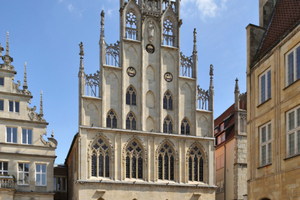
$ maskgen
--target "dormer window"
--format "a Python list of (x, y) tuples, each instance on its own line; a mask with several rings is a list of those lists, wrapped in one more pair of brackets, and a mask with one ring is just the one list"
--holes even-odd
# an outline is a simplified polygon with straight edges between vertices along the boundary
[(131, 12), (127, 13), (126, 18), (126, 29), (125, 27), (126, 36), (124, 36), (128, 39), (131, 39), (136, 40), (137, 38), (137, 26), (136, 28), (137, 22), (136, 16), (133, 12), (129, 11)]
[(222, 123), (220, 127), (220, 131), (223, 131), (224, 129), (224, 123)]

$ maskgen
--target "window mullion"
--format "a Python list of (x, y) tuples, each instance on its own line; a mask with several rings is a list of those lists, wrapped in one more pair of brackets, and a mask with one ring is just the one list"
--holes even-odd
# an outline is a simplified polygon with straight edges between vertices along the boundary
[(164, 162), (165, 158), (164, 160), (164, 154), (162, 157), (162, 180), (164, 180), (164, 176), (165, 168), (164, 170), (165, 167)]

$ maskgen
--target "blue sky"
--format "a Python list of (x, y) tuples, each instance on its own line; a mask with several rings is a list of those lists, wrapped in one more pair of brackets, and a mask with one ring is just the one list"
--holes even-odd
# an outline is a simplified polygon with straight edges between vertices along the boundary
[[(43, 91), (44, 118), (49, 122), (47, 137), (50, 137), (52, 128), (58, 143), (56, 163), (63, 163), (73, 138), (78, 129), (78, 93), (79, 43), (83, 41), (85, 54), (84, 58), (85, 72), (89, 74), (99, 70), (99, 48), (98, 44), (100, 35), (100, 14), (102, 9), (106, 12), (105, 27), (106, 43), (115, 43), (119, 38), (119, 0), (54, 0), (50, 1), (32, 0), (28, 1), (20, 0), (5, 0), (1, 2), (0, 44), (5, 47), (6, 39), (6, 31), (10, 32), (10, 54), (14, 59), (13, 65), (15, 66), (17, 73), (15, 81), (19, 80), (23, 83), (24, 62), (27, 62), (27, 69), (28, 89), (34, 94), (30, 107), (35, 105), (39, 108), (40, 91)], [(181, 50), (185, 55), (190, 56), (192, 52), (193, 38), (193, 29), (197, 28), (198, 62), (198, 83), (203, 89), (208, 89), (209, 83), (209, 65), (214, 64), (215, 108), (215, 118), (223, 112), (234, 102), (234, 90), (235, 78), (239, 77), (240, 91), (246, 92), (246, 32), (245, 27), (250, 23), (258, 25), (258, 0), (181, 0), (181, 18), (183, 22), (181, 29)]]

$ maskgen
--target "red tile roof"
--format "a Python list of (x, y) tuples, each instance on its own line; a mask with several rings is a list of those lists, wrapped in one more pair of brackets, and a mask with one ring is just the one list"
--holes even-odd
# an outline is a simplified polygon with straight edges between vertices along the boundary
[(274, 9), (271, 19), (262, 40), (259, 48), (254, 59), (254, 63), (259, 60), (268, 52), (279, 42), (296, 26), (299, 24), (300, 18), (300, 0), (278, 0), (277, 4)]

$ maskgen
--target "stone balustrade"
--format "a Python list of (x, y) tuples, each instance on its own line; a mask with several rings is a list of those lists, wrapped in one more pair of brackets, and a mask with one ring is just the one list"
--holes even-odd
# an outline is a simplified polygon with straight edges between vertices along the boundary
[(13, 176), (0, 176), (0, 188), (13, 188), (15, 187), (15, 183), (14, 178)]

